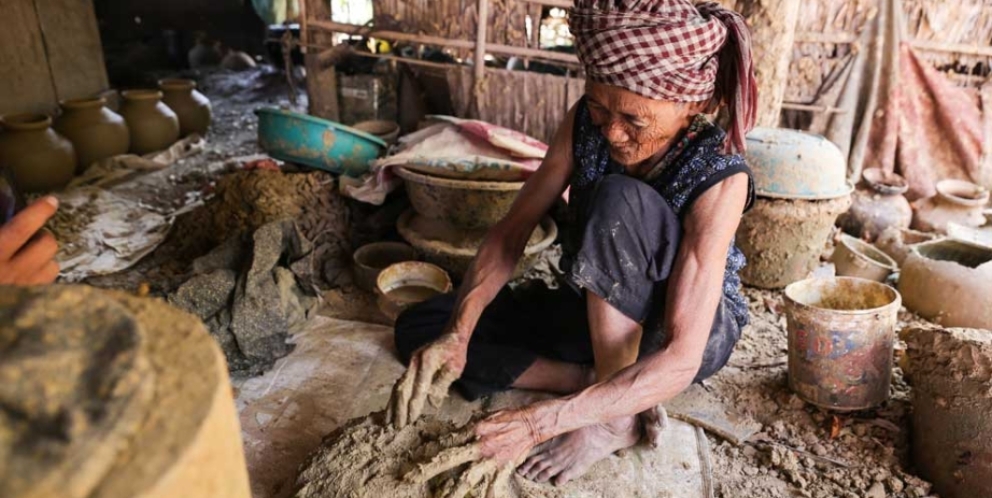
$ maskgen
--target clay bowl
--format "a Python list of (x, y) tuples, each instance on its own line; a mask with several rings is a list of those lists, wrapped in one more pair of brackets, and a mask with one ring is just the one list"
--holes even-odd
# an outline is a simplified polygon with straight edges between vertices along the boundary
[(846, 234), (842, 234), (834, 252), (832, 258), (838, 276), (856, 277), (879, 282), (883, 282), (892, 273), (898, 270), (898, 264), (885, 253), (870, 244)]
[(395, 320), (404, 310), (413, 305), (427, 300), (437, 295), (448, 293), (452, 291), (452, 283), (447, 273), (442, 269), (432, 264), (418, 261), (408, 261), (391, 265), (380, 272), (376, 281), (379, 308), (390, 319)]
[(390, 145), (394, 144), (398, 138), (400, 131), (399, 124), (393, 121), (381, 120), (376, 120), (372, 121), (365, 121), (354, 124), (352, 128), (374, 135)]
[(903, 194), (908, 191), (909, 185), (907, 181), (901, 176), (895, 173), (888, 172), (878, 167), (874, 168), (868, 168), (863, 171), (862, 176), (866, 183), (875, 191), (883, 195), (898, 195)]
[(489, 228), (502, 219), (508, 212), (524, 182), (471, 181), (431, 176), (415, 172), (400, 166), (394, 170), (405, 182), (409, 198), (416, 212), (425, 217), (436, 220), (455, 227), (468, 229)]
[(914, 246), (902, 267), (898, 288), (904, 297), (906, 307), (924, 318), (934, 321), (945, 327), (966, 327), (992, 330), (992, 293), (989, 289), (992, 281), (992, 249), (956, 240), (945, 239), (921, 244)]
[(957, 204), (970, 207), (983, 207), (988, 203), (990, 196), (989, 191), (982, 187), (973, 183), (961, 180), (948, 179), (937, 182), (936, 189), (939, 194), (953, 201)]
[[(398, 218), (397, 229), (403, 238), (418, 250), (423, 259), (447, 270), (455, 280), (461, 280), (475, 256), (485, 236), (487, 229), (463, 230), (419, 215), (410, 209)], [(558, 232), (556, 224), (550, 217), (545, 217), (534, 231), (514, 272), (514, 278), (519, 277), (534, 265), (541, 252), (548, 248), (556, 240)]]
[(756, 192), (759, 196), (774, 198), (816, 200), (835, 199), (849, 195), (854, 188), (847, 180), (847, 158), (838, 147), (824, 137), (789, 129), (757, 127), (746, 136), (747, 148), (746, 160), (753, 173)]
[(375, 242), (361, 247), (353, 253), (353, 257), (355, 282), (358, 287), (369, 292), (375, 292), (377, 279), (382, 270), (391, 265), (406, 261), (416, 261), (417, 253), (415, 249), (409, 245), (397, 242)]

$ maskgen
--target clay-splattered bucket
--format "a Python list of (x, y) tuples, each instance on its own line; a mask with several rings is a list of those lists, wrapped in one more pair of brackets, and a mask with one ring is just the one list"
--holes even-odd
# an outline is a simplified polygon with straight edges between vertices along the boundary
[(789, 386), (805, 401), (824, 408), (840, 411), (851, 411), (869, 408), (886, 400), (889, 394), (897, 313), (901, 305), (901, 295), (889, 286), (860, 278), (835, 277), (823, 279), (809, 279), (791, 284), (785, 290), (789, 359)]

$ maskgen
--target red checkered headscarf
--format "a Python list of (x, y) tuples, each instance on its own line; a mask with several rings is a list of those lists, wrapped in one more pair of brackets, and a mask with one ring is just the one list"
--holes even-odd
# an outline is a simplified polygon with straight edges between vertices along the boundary
[(578, 54), (589, 80), (620, 87), (652, 99), (682, 102), (700, 102), (715, 99), (728, 105), (731, 123), (725, 146), (725, 152), (743, 153), (745, 149), (744, 135), (753, 128), (756, 116), (757, 90), (752, 66), (750, 33), (741, 15), (714, 2), (693, 5), (689, 0), (575, 0), (574, 8), (570, 10), (569, 27), (576, 40)]

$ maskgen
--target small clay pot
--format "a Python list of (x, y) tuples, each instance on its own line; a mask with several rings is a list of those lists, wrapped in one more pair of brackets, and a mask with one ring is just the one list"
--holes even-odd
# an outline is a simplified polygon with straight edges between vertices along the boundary
[(10, 174), (17, 189), (24, 193), (41, 193), (61, 189), (72, 180), (76, 167), (76, 154), (70, 141), (57, 133), (51, 127), (52, 121), (49, 116), (40, 114), (19, 114), (0, 118), (0, 125), (4, 129), (0, 135), (0, 168), (7, 170)]
[(220, 64), (222, 68), (236, 72), (245, 71), (257, 67), (257, 63), (251, 56), (244, 52), (231, 50), (222, 59)]
[(966, 227), (978, 227), (984, 225), (986, 220), (982, 210), (989, 200), (989, 191), (978, 185), (963, 180), (942, 180), (936, 184), (937, 195), (922, 200), (918, 202), (912, 226), (916, 230), (941, 233), (946, 233), (948, 223), (953, 222)]
[(212, 112), (210, 101), (201, 93), (196, 90), (196, 84), (193, 80), (183, 79), (164, 79), (159, 81), (159, 87), (163, 93), (163, 102), (178, 116), (180, 127), (180, 137), (186, 137), (194, 132), (204, 137), (211, 123)]
[(121, 93), (124, 100), (120, 113), (127, 123), (131, 138), (130, 152), (141, 155), (166, 149), (178, 140), (180, 136), (179, 120), (174, 112), (162, 102), (162, 92), (155, 90), (129, 90)]
[(992, 249), (953, 240), (942, 240), (915, 245), (902, 267), (898, 285), (900, 293), (904, 296), (905, 306), (924, 318), (935, 321), (946, 327), (968, 327), (992, 330)]
[(875, 242), (875, 246), (890, 257), (901, 267), (913, 246), (920, 243), (932, 241), (938, 237), (936, 234), (918, 231), (906, 228), (889, 227), (881, 233)]
[(389, 266), (400, 262), (417, 260), (417, 251), (409, 245), (397, 242), (375, 242), (361, 247), (353, 253), (355, 283), (358, 287), (369, 292), (374, 292), (376, 287), (376, 281), (382, 270)]
[(832, 259), (836, 269), (837, 276), (856, 277), (880, 282), (884, 282), (888, 276), (898, 269), (896, 262), (886, 254), (868, 243), (842, 233), (840, 239), (833, 254)]
[(839, 225), (847, 234), (873, 242), (887, 227), (903, 228), (909, 228), (913, 217), (913, 213), (910, 203), (903, 195), (908, 189), (908, 182), (902, 177), (894, 173), (888, 173), (878, 168), (869, 168), (863, 172), (864, 185), (859, 187), (852, 196), (852, 207), (837, 220)]
[(92, 98), (88, 99), (66, 100), (61, 102), (62, 114), (55, 120), (53, 128), (72, 142), (77, 156), (78, 172), (81, 173), (93, 163), (109, 157), (124, 154), (128, 151), (130, 143), (130, 135), (123, 117), (107, 108), (105, 98)]

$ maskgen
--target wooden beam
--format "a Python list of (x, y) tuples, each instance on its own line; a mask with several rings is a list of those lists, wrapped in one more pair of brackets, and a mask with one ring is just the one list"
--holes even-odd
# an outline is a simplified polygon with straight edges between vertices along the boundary
[[(304, 59), (307, 72), (306, 82), (310, 114), (319, 117), (339, 122), (340, 118), (336, 72), (333, 66), (329, 66), (323, 63), (320, 53), (306, 51)], [(306, 47), (314, 45), (332, 47), (333, 41), (330, 33), (311, 29), (313, 20), (323, 19), (329, 21), (331, 17), (330, 2), (326, 0), (301, 0), (301, 39), (305, 41)]]
[(474, 58), (473, 76), (474, 102), (478, 112), (483, 104), (481, 97), (483, 93), (483, 87), (486, 69), (485, 64), (486, 47), (489, 16), (489, 5), (488, 0), (477, 0), (477, 7), (476, 38)]
[(569, 0), (523, 0), (527, 3), (535, 4), (545, 6), (561, 8), (566, 10), (571, 9), (574, 5), (573, 1)]
[(809, 111), (809, 112), (824, 113), (844, 114), (848, 111), (841, 108), (826, 106), (817, 106), (804, 104), (784, 102), (781, 107), (782, 109), (786, 110)]
[(795, 43), (810, 43), (833, 44), (853, 44), (859, 39), (858, 35), (850, 33), (830, 33), (808, 32), (795, 32)]
[[(369, 37), (454, 48), (473, 50), (477, 44), (473, 41), (459, 40), (426, 35), (417, 35), (385, 30), (373, 30), (361, 33)], [(524, 57), (551, 61), (575, 65), (579, 64), (577, 55), (520, 47), (516, 47), (498, 44), (486, 44), (486, 52), (494, 54)], [(336, 33), (346, 33), (361, 32), (362, 26), (326, 21), (321, 21), (311, 18), (308, 24), (312, 30), (319, 30)]]
[(992, 57), (992, 47), (950, 43), (946, 43), (924, 40), (913, 39), (908, 42), (911, 47), (922, 50), (928, 51), (969, 55)]

